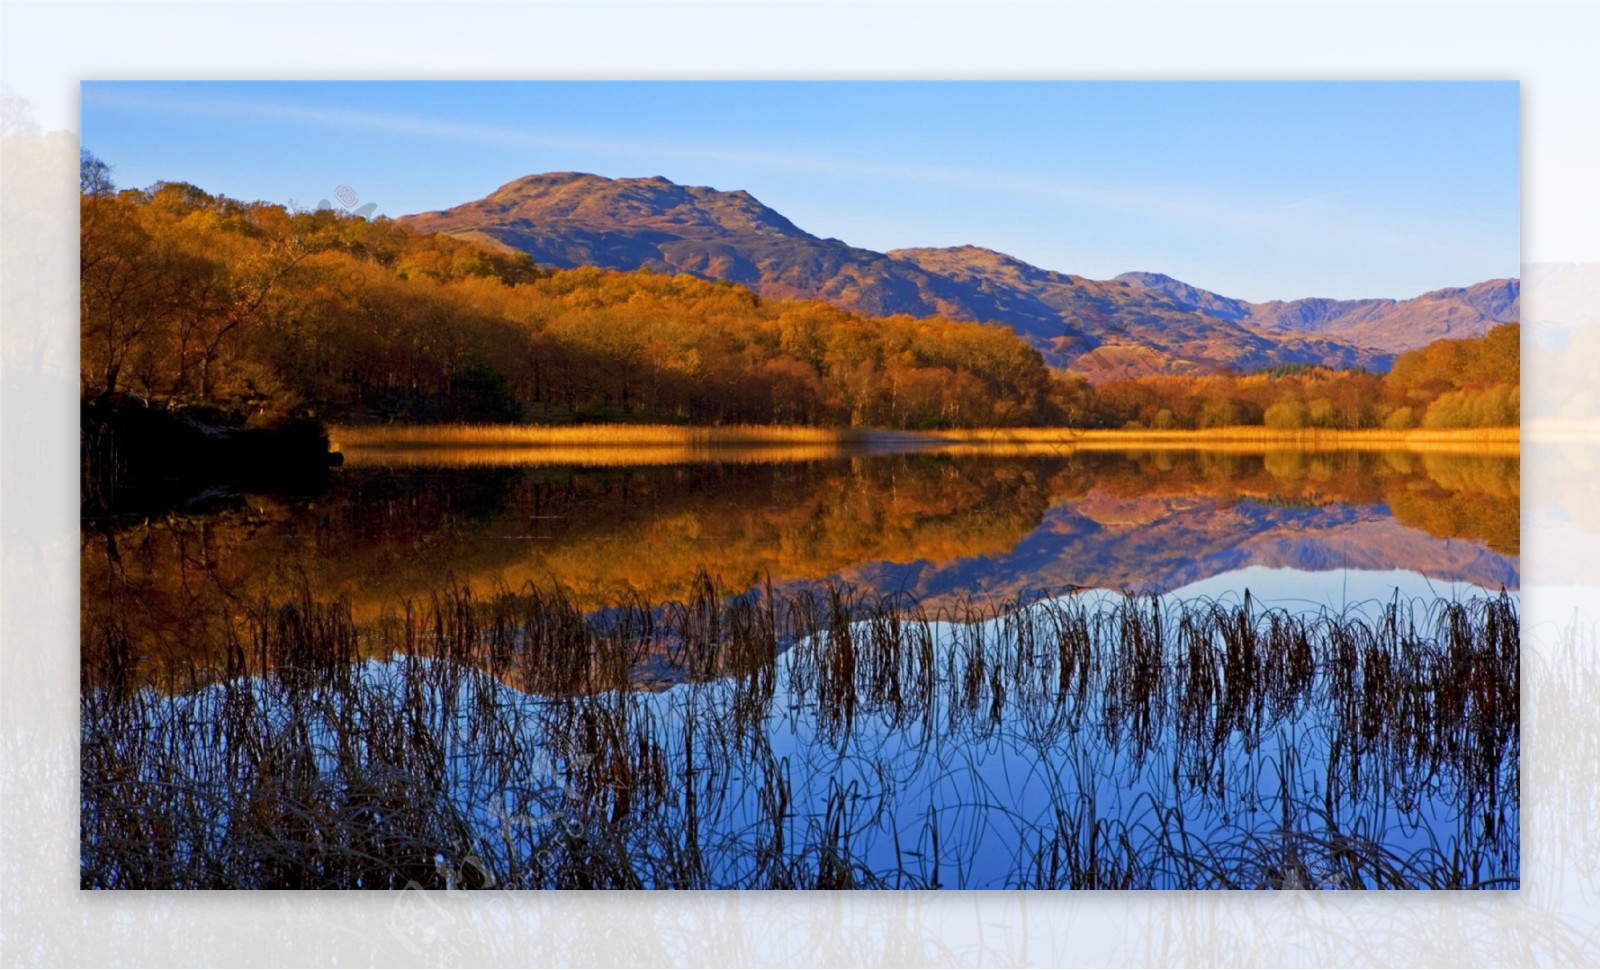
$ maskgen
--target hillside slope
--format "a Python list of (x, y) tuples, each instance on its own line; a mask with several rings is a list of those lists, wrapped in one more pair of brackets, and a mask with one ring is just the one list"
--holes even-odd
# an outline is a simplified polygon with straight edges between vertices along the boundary
[(678, 185), (664, 178), (616, 179), (568, 172), (528, 176), (509, 183), (480, 200), (396, 220), (419, 231), (445, 233), (527, 253), (541, 265), (563, 268), (591, 265), (620, 270), (646, 269), (742, 283), (769, 299), (818, 299), (873, 315), (903, 314), (998, 322), (1012, 327), (1051, 363), (1101, 380), (1154, 373), (1203, 373), (1222, 369), (1251, 370), (1294, 362), (1385, 369), (1396, 354), (1443, 337), (1476, 336), (1519, 313), (1518, 281), (1501, 280), (1429, 293), (1411, 300), (1302, 300), (1254, 304), (1222, 296), (1156, 273), (1129, 273), (1104, 282), (1048, 270), (982, 247), (912, 248), (880, 253), (811, 234), (745, 192)]

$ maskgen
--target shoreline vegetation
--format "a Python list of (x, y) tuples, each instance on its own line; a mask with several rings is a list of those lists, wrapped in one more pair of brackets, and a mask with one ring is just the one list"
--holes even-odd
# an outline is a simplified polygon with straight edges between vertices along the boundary
[(342, 463), (342, 455), (330, 446), (327, 427), (312, 419), (280, 416), (255, 424), (244, 415), (215, 408), (154, 406), (132, 395), (114, 395), (83, 401), (80, 406), (80, 505), (83, 513), (92, 516), (124, 511), (167, 509), (205, 503), (210, 498), (236, 487), (311, 492), (321, 487), (329, 469)]
[[(1011, 328), (981, 321), (866, 315), (818, 301), (771, 299), (731, 282), (586, 267), (558, 271), (454, 237), (417, 233), (393, 223), (228, 199), (178, 181), (118, 192), (105, 165), (86, 152), (80, 160), (81, 505), (86, 515), (197, 506), (234, 489), (311, 489), (346, 448), (377, 461), (373, 447), (471, 449), (464, 462), (493, 462), (674, 463), (708, 458), (773, 461), (928, 448), (1030, 454), (1029, 449), (1225, 447), (1515, 449), (1520, 415), (1519, 326), (1503, 324), (1478, 337), (1440, 340), (1399, 355), (1386, 375), (1317, 363), (1240, 362), (1240, 371), (1153, 373), (1131, 365), (1123, 377), (1091, 383), (1083, 373), (1055, 370)], [(331, 455), (321, 437), (330, 427), (337, 442)]]
[(962, 446), (1004, 448), (1033, 446), (1117, 450), (1289, 447), (1306, 450), (1381, 449), (1470, 451), (1476, 453), (1515, 453), (1520, 447), (1519, 427), (1443, 429), (1278, 429), (1248, 426), (1173, 431), (1054, 428), (992, 428), (931, 431), (906, 431), (798, 426), (690, 426), (623, 424), (548, 426), (501, 424), (462, 424), (458, 425), (337, 425), (329, 427), (330, 447), (337, 451), (485, 450), (513, 454), (526, 451), (567, 453), (579, 458), (590, 451), (693, 451), (703, 449), (793, 449), (803, 456), (825, 456), (830, 449)]
[[(1012, 328), (985, 321), (855, 313), (821, 301), (773, 299), (734, 283), (686, 275), (540, 267), (525, 255), (500, 252), (451, 236), (418, 233), (393, 223), (228, 199), (178, 181), (116, 192), (104, 164), (85, 152), (80, 181), (80, 401), (132, 396), (165, 410), (200, 408), (256, 422), (308, 419), (326, 425), (452, 424), (754, 426), (901, 430), (912, 433), (1064, 427), (1134, 431), (1219, 431), (1242, 426), (1277, 430), (1497, 428), (1520, 420), (1520, 327), (1508, 322), (1477, 336), (1442, 339), (1398, 355), (1386, 373), (1334, 367), (1326, 359), (1281, 360), (1270, 353), (1164, 370), (1134, 361), (1111, 379), (1054, 368)], [(1073, 337), (1092, 351), (1105, 334)]]
[(1440, 340), (1398, 356), (1386, 375), (1303, 362), (1212, 373), (1144, 373), (1091, 383), (1084, 374), (1055, 370), (1011, 328), (977, 321), (865, 315), (820, 302), (768, 299), (743, 286), (685, 275), (538, 267), (527, 258), (379, 221), (232, 200), (181, 182), (117, 192), (104, 165), (85, 153), (80, 188), (81, 511), (85, 517), (207, 508), (241, 490), (312, 495), (345, 451), (359, 463), (661, 465), (718, 461), (789, 462), (911, 451), (1020, 457), (1096, 449), (1334, 450), (1391, 449), (1515, 454), (1520, 442), (1519, 327), (1506, 323), (1479, 337)]

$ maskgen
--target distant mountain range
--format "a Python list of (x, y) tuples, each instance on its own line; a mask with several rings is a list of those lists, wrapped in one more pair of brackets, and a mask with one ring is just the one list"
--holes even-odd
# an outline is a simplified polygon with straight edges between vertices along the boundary
[(1520, 587), (1520, 559), (1467, 539), (1440, 537), (1393, 520), (1382, 508), (1334, 503), (1315, 507), (1298, 507), (1253, 499), (1223, 500), (1206, 496), (1111, 496), (1093, 490), (1083, 498), (1051, 507), (1034, 531), (1010, 551), (981, 558), (959, 558), (947, 561), (873, 562), (841, 570), (840, 576), (867, 589), (908, 591), (926, 602), (954, 602), (977, 591), (1000, 600), (1044, 588), (1078, 585), (1110, 589), (1164, 592), (1248, 566), (1294, 569), (1305, 572), (1410, 570), (1444, 582), (1467, 582), (1487, 589)]
[(612, 179), (582, 173), (553, 173), (519, 178), (480, 200), (396, 220), (419, 231), (445, 233), (528, 254), (541, 265), (562, 268), (589, 265), (621, 270), (647, 269), (737, 282), (771, 299), (817, 299), (873, 315), (941, 316), (1008, 324), (1051, 363), (1101, 380), (1155, 373), (1202, 373), (1227, 368), (1243, 371), (1300, 363), (1387, 369), (1396, 354), (1445, 337), (1479, 336), (1495, 324), (1519, 319), (1520, 281), (1496, 280), (1432, 292), (1403, 301), (1308, 299), (1252, 303), (1223, 296), (1157, 273), (1126, 273), (1104, 282), (1044, 269), (980, 246), (903, 249), (880, 253), (809, 234), (747, 193), (678, 185), (664, 178)]

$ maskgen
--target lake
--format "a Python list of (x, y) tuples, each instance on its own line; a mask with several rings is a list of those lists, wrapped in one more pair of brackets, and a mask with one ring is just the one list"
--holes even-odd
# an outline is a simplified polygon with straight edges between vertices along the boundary
[(1104, 888), (1515, 886), (1518, 876), (1517, 621), (1520, 553), (1517, 455), (1367, 450), (803, 447), (707, 449), (695, 454), (425, 448), (347, 450), (346, 462), (314, 496), (214, 495), (180, 513), (86, 524), (83, 532), (84, 885), (333, 886)]

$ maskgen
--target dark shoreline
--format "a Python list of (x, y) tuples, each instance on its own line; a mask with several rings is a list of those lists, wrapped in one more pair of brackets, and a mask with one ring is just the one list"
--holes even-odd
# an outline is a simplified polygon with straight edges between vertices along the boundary
[(245, 490), (292, 494), (315, 494), (325, 485), (329, 469), (342, 463), (343, 455), (329, 450), (328, 430), (319, 420), (303, 417), (286, 418), (251, 428), (245, 414), (212, 408), (161, 408), (129, 394), (80, 402), (80, 507), (83, 518), (201, 508)]

